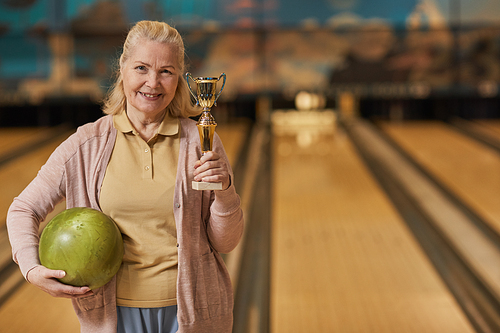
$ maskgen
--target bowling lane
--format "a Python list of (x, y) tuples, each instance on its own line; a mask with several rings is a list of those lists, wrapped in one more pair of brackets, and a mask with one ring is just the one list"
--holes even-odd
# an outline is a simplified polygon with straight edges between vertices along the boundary
[(9, 207), (14, 197), (18, 195), (31, 181), (36, 175), (41, 166), (45, 163), (48, 158), (53, 151), (63, 140), (67, 138), (70, 132), (63, 134), (41, 148), (24, 155), (10, 162), (5, 164), (0, 167), (0, 184), (2, 184), (2, 191), (0, 191), (0, 216), (3, 216), (0, 220), (0, 228), (5, 224), (5, 218)]
[(499, 141), (500, 139), (500, 119), (490, 119), (486, 120), (478, 120), (474, 121), (476, 122), (485, 128), (490, 134), (495, 136)]
[(224, 146), (225, 150), (230, 162), (232, 167), (234, 168), (240, 153), (251, 124), (245, 121), (244, 121), (227, 124), (222, 124), (217, 126), (216, 131), (220, 138)]
[(25, 283), (17, 291), (0, 309), (0, 330), (5, 333), (37, 332), (58, 333), (79, 332), (80, 326), (76, 317), (70, 299), (54, 298), (31, 284)]
[(33, 142), (46, 135), (52, 131), (52, 129), (47, 127), (34, 127), (28, 128), (25, 127), (21, 128), (0, 128), (0, 142), (2, 143), (0, 146), (0, 156), (8, 152), (10, 152), (18, 148), (23, 146), (28, 145)]
[(387, 122), (379, 123), (382, 129), (403, 148), (411, 154), (419, 164), (435, 176), (447, 187), (486, 221), (495, 231), (500, 232), (500, 206), (498, 200), (500, 193), (500, 154), (495, 150), (456, 131), (450, 126), (442, 122), (432, 121), (416, 122), (391, 123)]
[[(36, 287), (25, 282), (0, 308), (0, 332), (5, 333), (32, 332), (48, 333), (79, 332), (79, 324), (70, 301), (66, 299), (55, 298), (43, 292)], [(33, 153), (33, 157), (26, 156), (6, 166), (6, 175), (2, 177), (4, 167), (0, 171), (0, 182), (9, 181), (9, 177), (14, 178), (10, 180), (7, 187), (2, 186), (2, 192), (8, 190), (9, 194), (2, 193), (0, 203), (8, 208), (14, 196), (18, 194), (35, 175), (37, 171), (58, 143), (58, 141)], [(230, 161), (234, 165), (244, 143), (245, 138), (249, 129), (249, 123), (238, 123), (236, 124), (222, 124), (217, 127), (217, 131), (223, 142)], [(56, 213), (64, 209), (66, 205), (62, 202), (48, 218), (47, 221)], [(6, 208), (5, 207), (4, 219), (3, 223), (5, 223)], [(22, 278), (20, 272), (18, 277)]]
[(272, 333), (311, 332), (408, 332), (444, 333), (475, 332), (415, 239), (357, 154), (354, 147), (342, 131), (337, 130), (322, 117), (317, 117), (316, 127), (308, 116), (298, 116), (294, 125), (289, 120), (273, 117), (274, 124), (273, 153), (273, 214), (271, 241), (271, 307), (270, 320)]
[[(3, 280), (0, 289), (0, 295), (6, 295), (21, 283), (21, 287), (16, 292), (17, 297), (12, 296), (0, 308), (1, 332), (29, 332), (38, 331), (50, 322), (61, 322), (63, 327), (68, 326), (69, 330), (54, 328), (54, 332), (78, 331), (78, 326), (70, 326), (63, 324), (68, 320), (67, 316), (61, 317), (67, 309), (72, 309), (71, 304), (67, 299), (65, 303), (51, 301), (50, 297), (30, 284), (23, 282), (23, 278), (17, 269), (13, 274)], [(43, 146), (0, 166), (0, 181), (2, 188), (0, 195), (0, 212), (2, 217), (0, 221), (0, 234), (2, 234), (0, 248), (0, 269), (7, 269), (8, 264), (12, 262), (10, 245), (6, 237), (5, 220), (8, 208), (12, 202), (13, 198), (19, 194), (35, 176), (52, 152), (70, 133), (66, 132), (55, 138)], [(18, 149), (22, 149), (41, 140), (48, 139), (49, 135), (54, 135), (52, 129), (44, 129), (33, 128), (29, 129), (1, 129), (0, 136), (5, 144), (2, 153), (8, 154)], [(48, 217), (49, 219), (65, 208), (65, 203), (60, 203)], [(31, 324), (31, 317), (35, 318), (36, 327)], [(37, 316), (42, 317), (43, 321), (36, 320)], [(67, 305), (61, 307), (61, 303)]]

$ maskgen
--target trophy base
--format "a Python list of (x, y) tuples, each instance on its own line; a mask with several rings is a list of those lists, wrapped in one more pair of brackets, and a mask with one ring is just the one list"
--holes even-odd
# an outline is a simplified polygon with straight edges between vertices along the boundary
[(222, 183), (218, 183), (200, 182), (192, 181), (192, 189), (197, 190), (222, 190)]

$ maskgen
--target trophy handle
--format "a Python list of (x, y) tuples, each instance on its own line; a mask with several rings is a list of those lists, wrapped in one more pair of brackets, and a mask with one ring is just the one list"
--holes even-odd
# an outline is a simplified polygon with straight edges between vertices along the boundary
[(196, 101), (196, 105), (199, 105), (199, 102), (196, 95), (192, 90), (189, 82), (189, 78), (191, 78), (191, 79), (194, 83), (195, 81), (191, 75), (190, 71), (189, 73), (188, 71), (185, 75), (188, 88), (191, 94)]
[(226, 74), (224, 73), (222, 73), (218, 79), (218, 82), (223, 76), (223, 82), (222, 87), (221, 87), (219, 92), (218, 93), (215, 98), (214, 103), (216, 106), (216, 101), (217, 101), (224, 88), (226, 80)]

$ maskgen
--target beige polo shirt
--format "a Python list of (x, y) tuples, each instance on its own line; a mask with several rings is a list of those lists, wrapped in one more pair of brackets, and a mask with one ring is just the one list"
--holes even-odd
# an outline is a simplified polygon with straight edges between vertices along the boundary
[(113, 117), (114, 126), (118, 131), (114, 148), (103, 181), (99, 200), (102, 211), (113, 218), (122, 232), (125, 252), (122, 265), (117, 275), (117, 305), (131, 307), (162, 307), (176, 304), (177, 258), (177, 239), (173, 208), (173, 200), (179, 150), (180, 128), (178, 119), (166, 116), (159, 127), (158, 132), (151, 140), (145, 142), (131, 124), (125, 112)]

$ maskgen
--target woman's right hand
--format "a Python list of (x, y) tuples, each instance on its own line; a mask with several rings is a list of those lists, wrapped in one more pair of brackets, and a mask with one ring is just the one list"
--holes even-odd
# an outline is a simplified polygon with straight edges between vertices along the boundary
[(59, 278), (63, 278), (66, 273), (62, 270), (52, 270), (40, 265), (32, 269), (27, 274), (27, 280), (32, 284), (54, 297), (75, 298), (83, 297), (92, 295), (93, 293), (88, 286), (80, 287), (76, 287), (64, 284), (56, 280)]

